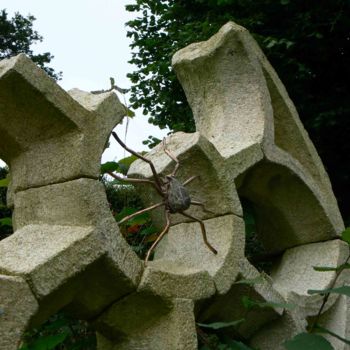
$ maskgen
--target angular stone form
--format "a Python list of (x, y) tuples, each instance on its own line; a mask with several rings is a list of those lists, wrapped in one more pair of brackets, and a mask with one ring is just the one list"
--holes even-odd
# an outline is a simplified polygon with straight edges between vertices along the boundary
[(254, 283), (240, 283), (239, 280), (233, 285), (227, 293), (220, 295), (208, 302), (199, 314), (197, 320), (202, 323), (223, 322), (229, 322), (236, 320), (245, 319), (245, 321), (234, 330), (241, 336), (247, 339), (250, 337), (265, 324), (281, 316), (283, 312), (283, 308), (279, 307), (259, 308), (251, 310), (247, 313), (241, 298), (249, 296), (250, 299), (260, 302), (269, 302), (281, 304), (285, 303), (285, 299), (273, 288), (270, 278), (265, 274), (260, 274), (247, 260), (243, 259), (239, 262), (240, 270), (240, 280), (254, 280)]
[(23, 332), (25, 331), (32, 316), (38, 310), (38, 304), (27, 283), (22, 278), (3, 275), (0, 275), (0, 335), (1, 333), (0, 342), (0, 348), (6, 350), (18, 350)]
[(27, 314), (18, 309), (18, 316), (13, 316), (11, 327), (17, 332), (9, 331), (7, 327), (0, 328), (0, 338), (14, 347), (29, 324), (35, 327), (64, 306), (77, 316), (86, 319), (94, 317), (116, 300), (135, 291), (139, 283), (143, 267), (141, 262), (122, 237), (115, 221), (110, 212), (103, 186), (99, 183), (100, 159), (111, 130), (127, 112), (113, 92), (96, 95), (77, 90), (67, 93), (23, 54), (0, 62), (0, 130), (1, 136), (0, 155), (11, 167), (11, 184), (9, 190), (10, 205), (15, 205), (13, 218), (15, 234), (0, 242), (0, 273), (4, 275), (0, 303), (8, 303), (8, 291), (5, 287), (11, 282), (13, 296), (27, 298), (22, 279), (30, 286), (31, 303), (36, 307), (27, 307)]
[[(172, 154), (178, 158), (180, 166), (176, 176), (182, 183), (193, 176), (199, 176), (186, 186), (189, 190), (191, 199), (205, 204), (206, 212), (201, 207), (193, 205), (186, 211), (191, 215), (202, 219), (232, 213), (242, 216), (242, 210), (233, 181), (224, 181), (219, 174), (219, 170), (221, 167), (222, 159), (219, 153), (215, 149), (212, 144), (198, 133), (188, 134), (180, 132), (169, 136), (166, 140), (166, 147)], [(163, 176), (171, 173), (175, 166), (174, 162), (164, 151), (162, 142), (147, 154), (147, 158), (154, 163), (157, 173)], [(128, 175), (131, 177), (152, 178), (152, 173), (149, 164), (141, 160), (137, 160), (131, 166)], [(160, 197), (152, 187), (148, 185), (139, 185), (141, 194), (146, 193), (144, 196), (147, 203), (157, 203), (161, 201)], [(162, 208), (155, 211), (154, 219), (161, 227), (164, 220), (164, 209)], [(191, 220), (179, 214), (174, 214), (171, 220), (172, 225), (182, 222), (187, 222)]]
[[(125, 334), (119, 334), (116, 339), (112, 342), (99, 335), (98, 340), (98, 348), (105, 350), (129, 350), (133, 349), (146, 350), (197, 350), (197, 341), (193, 311), (193, 301), (185, 299), (175, 299), (168, 306), (168, 312), (159, 317), (149, 314), (140, 314), (140, 309), (144, 310), (144, 305), (141, 303), (137, 309), (135, 306), (135, 312), (128, 315), (130, 319), (134, 318), (137, 323), (136, 316), (142, 316), (138, 318), (143, 324), (139, 327), (135, 327), (134, 323), (127, 323), (127, 328), (123, 325), (119, 325), (118, 329), (124, 326)], [(117, 309), (113, 309), (113, 313), (108, 316), (102, 316), (102, 318), (110, 317), (110, 322), (113, 322), (113, 318), (119, 323), (118, 316), (120, 311), (117, 305)], [(152, 304), (156, 312), (159, 307)], [(143, 301), (147, 302), (149, 301), (146, 297)], [(148, 307), (148, 313), (153, 309)]]
[[(192, 134), (176, 133), (167, 138), (167, 148), (181, 161), (177, 177), (183, 182), (196, 174), (200, 177), (187, 184), (193, 199), (201, 201), (210, 212), (193, 205), (188, 212), (203, 220), (210, 242), (219, 253), (215, 256), (203, 242), (199, 224), (179, 215), (172, 215), (171, 229), (156, 249), (153, 261), (145, 268), (121, 235), (109, 209), (102, 186), (98, 182), (100, 157), (111, 130), (127, 111), (112, 92), (96, 95), (74, 89), (67, 93), (23, 55), (0, 62), (0, 155), (11, 167), (10, 204), (14, 205), (15, 234), (0, 243), (0, 347), (14, 350), (27, 326), (39, 324), (63, 306), (74, 315), (90, 320), (98, 332), (98, 348), (112, 350), (150, 349), (155, 350), (193, 350), (197, 348), (196, 321), (204, 323), (246, 319), (236, 329), (228, 328), (226, 332), (238, 335), (252, 345), (262, 349), (283, 349), (280, 344), (306, 328), (306, 317), (315, 316), (321, 297), (307, 295), (307, 289), (321, 289), (330, 286), (335, 273), (314, 272), (312, 265), (335, 265), (343, 263), (349, 248), (335, 238), (344, 227), (326, 172), (281, 82), (255, 42), (245, 29), (233, 23), (228, 23), (208, 41), (191, 45), (175, 54), (173, 64), (194, 112), (197, 132)], [(271, 277), (256, 270), (244, 256), (245, 232), (240, 196), (250, 201), (256, 212), (257, 236), (268, 254), (282, 254), (274, 263)], [(332, 295), (320, 322), (340, 335), (348, 338), (349, 302)], [(161, 175), (170, 174), (175, 164), (160, 145), (147, 155)], [(241, 302), (243, 296), (262, 302), (283, 303), (287, 301), (297, 304), (296, 310), (284, 310), (278, 305), (246, 311)], [(148, 163), (136, 161), (128, 174), (143, 178), (153, 178)], [(151, 189), (140, 185), (146, 203), (155, 204), (160, 198)], [(164, 220), (163, 209), (154, 214), (155, 221), (161, 228)], [(348, 273), (339, 278), (339, 284), (350, 282)], [(242, 279), (254, 280), (254, 283), (239, 283)]]
[(206, 299), (214, 295), (216, 291), (214, 282), (213, 280), (207, 271), (192, 268), (178, 262), (159, 259), (155, 261), (149, 262), (147, 267), (144, 272), (138, 289), (140, 291), (147, 291), (155, 295), (161, 296), (165, 298), (177, 298), (197, 300)]
[(261, 350), (285, 350), (284, 342), (291, 339), (296, 335), (306, 331), (307, 322), (303, 319), (293, 312), (289, 311), (285, 311), (283, 315), (277, 319), (269, 323), (253, 335), (249, 342), (251, 346), (259, 348)]
[(23, 53), (13, 58), (1, 60), (0, 65), (0, 132), (2, 139), (0, 150), (0, 154), (10, 167), (13, 175), (11, 185), (11, 191), (15, 192), (32, 187), (36, 187), (70, 180), (81, 177), (98, 178), (100, 157), (110, 132), (125, 114), (125, 109), (119, 102), (114, 93), (107, 93), (99, 95), (90, 94), (75, 90), (71, 92), (73, 98), (62, 89), (28, 58)]
[[(319, 322), (321, 326), (343, 338), (349, 340), (350, 320), (350, 302), (348, 296), (341, 295), (331, 309), (327, 310), (321, 317)], [(328, 334), (324, 334), (325, 338), (329, 341), (336, 350), (348, 350), (350, 345)]]
[[(315, 316), (320, 308), (323, 298), (323, 296), (317, 294), (311, 296), (306, 292), (310, 289), (319, 290), (330, 288), (337, 272), (319, 272), (314, 270), (312, 266), (329, 267), (335, 267), (345, 263), (346, 259), (349, 254), (349, 247), (345, 242), (338, 240), (332, 240), (332, 241), (316, 243), (304, 245), (287, 250), (284, 254), (280, 262), (271, 273), (274, 288), (289, 302), (298, 306), (300, 317)], [(337, 294), (331, 294), (325, 306), (325, 311), (331, 307), (338, 298)], [(346, 280), (346, 275), (344, 272), (337, 281), (337, 286), (343, 285)]]
[[(311, 216), (319, 219), (318, 233), (310, 229), (315, 222), (306, 222), (302, 242), (299, 238), (298, 244), (328, 239), (336, 236), (344, 227), (328, 177), (317, 154), (300, 121), (294, 106), (277, 76), (258, 46), (247, 30), (229, 21), (216, 35), (205, 42), (192, 44), (176, 53), (173, 58), (173, 65), (184, 89), (194, 114), (197, 130), (211, 142), (225, 160), (222, 172), (231, 179), (244, 172), (262, 158), (261, 149), (267, 160), (294, 173), (296, 181), (289, 186), (298, 187), (298, 182), (304, 183), (304, 190), (300, 192), (300, 196), (313, 196), (314, 208)], [(294, 217), (287, 217), (285, 211), (279, 212), (279, 202), (272, 201), (274, 212), (280, 215), (284, 225), (278, 227), (279, 232), (299, 219), (299, 212)], [(261, 201), (268, 198), (249, 196), (250, 201), (256, 202), (258, 209)], [(250, 183), (246, 186), (254, 192), (256, 185)], [(238, 182), (244, 184), (244, 176)], [(250, 157), (245, 157), (246, 152)], [(274, 181), (273, 177), (268, 181)]]
[(202, 237), (199, 224), (195, 222), (191, 223), (184, 223), (173, 226), (160, 244), (155, 256), (155, 260), (159, 265), (165, 260), (169, 260), (175, 263), (179, 261), (184, 266), (207, 271), (212, 277), (215, 283), (216, 289), (220, 294), (226, 293), (232, 285), (240, 272), (238, 263), (244, 256), (244, 248), (245, 240), (243, 220), (235, 215), (227, 215), (209, 219), (204, 221), (207, 233), (208, 240), (214, 247), (218, 251), (218, 255), (213, 254), (204, 243)]

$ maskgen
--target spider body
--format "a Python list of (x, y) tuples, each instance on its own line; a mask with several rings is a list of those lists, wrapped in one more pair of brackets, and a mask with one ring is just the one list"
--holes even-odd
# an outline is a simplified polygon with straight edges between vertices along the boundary
[(169, 230), (170, 226), (170, 213), (178, 213), (194, 221), (197, 221), (200, 225), (204, 242), (215, 255), (217, 252), (208, 241), (206, 235), (206, 230), (203, 221), (185, 212), (191, 205), (197, 205), (202, 207), (204, 211), (209, 212), (205, 208), (203, 203), (191, 200), (189, 193), (185, 186), (199, 176), (193, 176), (182, 183), (175, 177), (180, 164), (177, 158), (166, 148), (165, 139), (163, 141), (164, 152), (176, 163), (175, 167), (171, 174), (161, 177), (157, 174), (153, 163), (148, 159), (127, 147), (120, 139), (116, 133), (112, 132), (113, 136), (120, 145), (129, 152), (150, 165), (153, 175), (154, 181), (145, 179), (138, 179), (130, 178), (124, 179), (115, 174), (110, 172), (109, 174), (116, 179), (132, 183), (146, 183), (152, 185), (160, 196), (162, 197), (162, 202), (154, 204), (147, 208), (143, 209), (124, 218), (118, 223), (120, 224), (140, 214), (157, 208), (163, 206), (165, 210), (166, 224), (164, 228), (158, 236), (147, 253), (145, 260), (145, 264), (146, 264), (152, 252), (160, 241)]
[(166, 199), (165, 198), (166, 205), (171, 213), (177, 213), (185, 210), (189, 208), (191, 204), (191, 199), (188, 191), (179, 180), (172, 176), (166, 176), (167, 180), (169, 181), (168, 186), (168, 191)]

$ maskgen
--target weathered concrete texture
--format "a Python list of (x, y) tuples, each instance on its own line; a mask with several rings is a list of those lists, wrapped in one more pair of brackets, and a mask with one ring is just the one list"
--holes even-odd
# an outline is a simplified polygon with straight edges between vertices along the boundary
[[(193, 301), (185, 299), (175, 299), (169, 305), (170, 309), (166, 314), (160, 317), (152, 317), (152, 314), (142, 315), (139, 314), (139, 308), (135, 308), (133, 313), (124, 313), (123, 316), (115, 317), (119, 314), (114, 312), (114, 317), (119, 318), (118, 322), (121, 322), (120, 319), (126, 319), (134, 317), (137, 315), (141, 316), (144, 323), (141, 328), (132, 328), (129, 334), (120, 335), (120, 337), (112, 342), (107, 340), (102, 334), (98, 335), (98, 348), (102, 350), (129, 350), (133, 349), (144, 350), (197, 350), (197, 340), (195, 326), (195, 322), (193, 314)], [(156, 313), (158, 305), (151, 304), (154, 308)], [(148, 308), (148, 312), (152, 310), (152, 308)], [(122, 310), (113, 310), (117, 312)], [(129, 324), (127, 319), (125, 323)], [(146, 298), (144, 301), (148, 301)]]
[[(274, 288), (286, 298), (291, 303), (296, 304), (299, 308), (299, 315), (302, 317), (312, 316), (316, 315), (322, 302), (323, 297), (319, 295), (310, 295), (306, 292), (310, 289), (320, 290), (329, 288), (335, 277), (335, 272), (319, 272), (314, 270), (312, 266), (324, 266), (335, 267), (344, 263), (349, 253), (348, 245), (345, 242), (338, 240), (304, 245), (287, 250), (284, 254), (279, 264), (274, 269), (271, 274)], [(339, 296), (335, 294), (331, 294), (326, 305), (325, 310), (331, 307)], [(342, 274), (338, 280), (336, 285), (342, 285), (347, 274)]]
[(38, 304), (27, 283), (22, 278), (3, 275), (0, 275), (0, 348), (6, 350), (17, 350), (19, 347), (22, 335), (26, 328), (31, 317), (38, 310)]
[(197, 222), (179, 224), (172, 227), (169, 232), (160, 243), (155, 255), (155, 261), (169, 260), (175, 263), (181, 261), (181, 265), (201, 270), (206, 270), (213, 277), (217, 291), (225, 294), (237, 277), (240, 270), (238, 263), (244, 257), (244, 246), (245, 242), (244, 225), (242, 218), (232, 215), (227, 215), (221, 217), (205, 220), (204, 223), (206, 228), (208, 240), (213, 247), (218, 251), (218, 255), (213, 254), (204, 243), (201, 232), (200, 226)]
[[(91, 179), (83, 178), (62, 183), (40, 187), (18, 192), (15, 198), (14, 222), (15, 228), (20, 229), (29, 222), (33, 224), (72, 225), (81, 225), (85, 226), (90, 225), (95, 225), (103, 219), (111, 217), (111, 215), (103, 186), (99, 181)], [(118, 230), (116, 224), (113, 225)]]
[[(310, 139), (302, 126), (293, 104), (290, 100), (281, 82), (254, 40), (246, 29), (229, 21), (216, 35), (204, 42), (192, 44), (176, 53), (173, 58), (173, 66), (183, 87), (194, 114), (197, 130), (210, 141), (224, 158), (227, 167), (224, 171), (231, 178), (253, 165), (259, 160), (261, 149), (269, 160), (293, 171), (306, 185), (320, 208), (313, 216), (320, 216), (321, 212), (327, 225), (317, 228), (328, 238), (332, 238), (343, 229), (343, 223), (326, 173)], [(238, 153), (249, 149), (251, 151), (243, 169), (238, 172), (233, 168), (235, 158), (243, 159)]]
[[(205, 212), (201, 207), (192, 205), (186, 212), (198, 218), (208, 218), (229, 213), (234, 213), (238, 215), (242, 215), (242, 209), (232, 179), (225, 181), (220, 177), (218, 171), (222, 166), (222, 158), (210, 142), (208, 141), (198, 133), (188, 134), (180, 132), (166, 138), (167, 149), (179, 159), (180, 163), (180, 168), (175, 176), (183, 182), (193, 176), (200, 176), (185, 187), (189, 189), (190, 195), (192, 200), (199, 201), (205, 204), (206, 209), (212, 212)], [(160, 144), (147, 154), (147, 158), (153, 162), (158, 173), (164, 175), (170, 174), (174, 170), (175, 163), (164, 151), (163, 145)], [(152, 178), (152, 173), (149, 164), (139, 159), (131, 165), (128, 175), (132, 177)], [(148, 203), (157, 203), (161, 201), (159, 196), (149, 185), (142, 185), (139, 191), (147, 193), (145, 200)], [(171, 224), (189, 221), (189, 219), (181, 215), (172, 215)], [(156, 221), (161, 222), (164, 215), (164, 209), (158, 209), (156, 217)]]
[(259, 236), (266, 250), (271, 253), (277, 253), (283, 251), (287, 248), (302, 244), (326, 240), (337, 235), (326, 211), (312, 189), (303, 179), (298, 172), (294, 172), (290, 167), (284, 167), (278, 164), (267, 162), (260, 162), (248, 171), (240, 181), (239, 195), (249, 199), (254, 205), (256, 216)]
[(305, 320), (298, 317), (298, 315), (290, 311), (286, 310), (282, 316), (264, 326), (264, 327), (254, 334), (248, 343), (253, 347), (262, 350), (283, 350), (287, 349), (282, 345), (285, 341), (289, 340), (298, 334), (306, 331), (306, 326), (307, 324)]
[[(13, 176), (11, 187), (11, 191), (65, 181), (84, 176), (97, 178), (99, 174), (99, 161), (109, 133), (125, 114), (125, 109), (119, 102), (116, 95), (112, 93), (96, 95), (73, 91), (72, 95), (88, 108), (85, 108), (62, 89), (27, 57), (22, 54), (13, 58), (2, 60), (0, 64), (0, 82), (1, 110), (0, 115), (2, 142), (0, 148), (0, 153), (5, 161), (10, 165)], [(40, 171), (32, 164), (40, 165)]]
[[(332, 307), (332, 308), (328, 310), (320, 317), (319, 324), (323, 327), (332, 332), (345, 339), (349, 340), (348, 334), (349, 336), (350, 320), (350, 310), (349, 308), (350, 304), (348, 296), (341, 295)], [(334, 349), (339, 350), (349, 350), (350, 346), (342, 341), (328, 334), (324, 334), (324, 337), (333, 345)]]
[[(246, 320), (241, 325), (235, 328), (235, 333), (237, 333), (242, 337), (248, 339), (258, 330), (264, 325), (273, 320), (277, 319), (283, 312), (283, 308), (277, 307), (253, 308), (248, 313), (242, 302), (242, 298), (247, 296), (254, 301), (263, 302), (285, 303), (284, 299), (272, 286), (272, 282), (269, 276), (259, 273), (246, 259), (242, 259), (239, 264), (240, 270), (240, 275), (239, 280), (254, 280), (255, 282), (250, 284), (235, 282), (226, 294), (219, 295), (206, 303), (199, 314), (197, 320), (202, 323), (221, 322), (230, 322), (234, 320), (239, 320), (244, 318)], [(228, 334), (232, 333), (232, 329), (227, 329)]]
[[(91, 226), (80, 227), (76, 226), (41, 225), (27, 225), (5, 240), (0, 243), (0, 272), (7, 275), (14, 275), (23, 276), (28, 282), (39, 301), (46, 307), (41, 310), (46, 317), (65, 305), (75, 300), (77, 304), (72, 306), (76, 314), (84, 316), (94, 314), (103, 308), (108, 304), (135, 289), (141, 272), (141, 265), (138, 259), (134, 255), (134, 261), (130, 255), (128, 273), (125, 275), (124, 266), (116, 263), (109, 243), (111, 239), (107, 234)], [(122, 259), (128, 257), (120, 248), (119, 252)], [(88, 301), (90, 295), (94, 295), (94, 302)], [(38, 314), (37, 319), (43, 320), (42, 316)], [(133, 276), (128, 275), (132, 270)]]
[(158, 260), (149, 262), (147, 267), (144, 272), (139, 287), (138, 291), (149, 291), (155, 295), (159, 295), (168, 298), (179, 298), (196, 300), (205, 299), (215, 294), (215, 287), (214, 282), (207, 271), (189, 267), (180, 262), (170, 261), (160, 259)]

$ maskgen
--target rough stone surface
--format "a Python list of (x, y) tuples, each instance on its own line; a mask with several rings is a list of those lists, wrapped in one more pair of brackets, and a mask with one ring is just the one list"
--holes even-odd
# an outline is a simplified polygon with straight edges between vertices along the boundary
[(238, 264), (239, 260), (243, 258), (245, 237), (244, 234), (244, 224), (242, 219), (233, 215), (227, 215), (203, 221), (206, 228), (208, 240), (214, 247), (218, 251), (218, 255), (213, 254), (203, 242), (200, 226), (197, 222), (189, 223), (184, 223), (171, 227), (170, 231), (160, 244), (155, 256), (155, 261), (169, 260), (175, 262), (180, 261), (185, 266), (208, 271), (213, 278), (218, 292), (225, 294), (237, 277), (240, 271)]
[[(218, 170), (222, 161), (221, 157), (212, 144), (198, 133), (189, 134), (181, 132), (169, 136), (166, 140), (166, 147), (172, 154), (178, 158), (180, 166), (176, 176), (182, 183), (193, 176), (199, 176), (186, 186), (189, 190), (192, 201), (193, 200), (205, 203), (206, 213), (201, 207), (192, 205), (186, 212), (193, 216), (203, 219), (230, 213), (234, 213), (238, 215), (242, 215), (241, 205), (236, 192), (233, 182), (225, 180), (220, 176)], [(154, 163), (157, 173), (163, 176), (171, 173), (174, 169), (175, 163), (164, 151), (163, 143), (161, 143), (147, 154), (147, 158)], [(131, 165), (129, 172), (130, 177), (152, 178), (152, 173), (149, 164), (139, 159)], [(145, 196), (145, 200), (150, 203), (157, 203), (161, 201), (160, 196), (149, 185), (138, 186), (143, 189), (147, 186), (147, 193)], [(188, 222), (190, 219), (178, 214), (172, 215), (171, 223), (174, 224), (181, 222)], [(164, 209), (160, 209), (156, 211), (155, 219), (161, 226), (164, 220)]]
[[(349, 335), (348, 332), (349, 328), (350, 316), (349, 301), (347, 296), (342, 295), (338, 299), (332, 307), (332, 308), (328, 310), (321, 316), (320, 321), (321, 326), (338, 335), (344, 339), (349, 339)], [(349, 345), (338, 339), (328, 334), (325, 334), (326, 339), (329, 341), (336, 350), (349, 350)]]
[(198, 316), (198, 320), (202, 323), (223, 322), (230, 322), (233, 320), (245, 319), (245, 321), (234, 330), (244, 338), (249, 338), (260, 328), (267, 323), (281, 316), (283, 312), (283, 308), (276, 307), (262, 308), (256, 308), (247, 313), (245, 308), (242, 303), (242, 298), (249, 296), (250, 299), (261, 302), (286, 303), (281, 295), (273, 289), (271, 281), (268, 276), (260, 273), (244, 259), (239, 262), (240, 270), (240, 280), (257, 280), (253, 285), (245, 284), (241, 284), (239, 281), (235, 282), (227, 293), (219, 295), (208, 302)]
[(179, 298), (196, 300), (205, 299), (215, 294), (216, 289), (213, 280), (207, 271), (203, 269), (201, 270), (187, 266), (178, 262), (159, 259), (155, 261), (150, 262), (144, 272), (139, 287), (139, 291), (149, 291), (156, 295), (160, 295), (166, 298)]
[[(140, 328), (131, 328), (131, 334), (120, 335), (119, 340), (114, 340), (113, 345), (101, 336), (99, 338), (99, 348), (106, 350), (108, 349), (115, 350), (128, 350), (132, 349), (147, 350), (197, 350), (197, 341), (193, 311), (193, 301), (185, 299), (175, 299), (169, 307), (168, 313), (158, 318), (152, 319), (152, 322), (148, 322), (148, 318), (143, 315), (143, 319), (146, 325)], [(139, 308), (136, 308), (135, 313), (139, 313)], [(115, 311), (114, 316), (118, 315)], [(131, 317), (136, 316), (131, 314)], [(152, 318), (153, 315), (148, 316)]]
[[(111, 130), (121, 119), (125, 113), (125, 109), (119, 102), (115, 94), (111, 93), (96, 95), (86, 93), (75, 90), (71, 92), (73, 98), (62, 89), (28, 58), (23, 53), (13, 58), (2, 60), (0, 64), (0, 101), (1, 107), (0, 118), (1, 124), (0, 131), (2, 138), (0, 154), (17, 176), (12, 178), (11, 191), (61, 182), (81, 177), (90, 177), (97, 178), (99, 174), (99, 163), (102, 152)], [(40, 172), (32, 164), (40, 164)]]
[(261, 350), (284, 350), (286, 349), (283, 344), (286, 341), (291, 339), (298, 334), (306, 331), (306, 321), (301, 319), (296, 315), (289, 311), (285, 311), (283, 315), (275, 320), (269, 323), (257, 332), (254, 335), (250, 340), (250, 346), (257, 347)]
[(18, 192), (15, 198), (14, 223), (16, 228), (20, 229), (29, 222), (34, 224), (71, 225), (73, 226), (82, 225), (86, 226), (91, 225), (95, 225), (104, 218), (111, 216), (105, 192), (102, 184), (96, 180), (90, 179), (82, 178), (75, 180), (26, 190)]
[[(262, 150), (266, 158), (272, 162), (283, 166), (295, 172), (309, 188), (321, 208), (314, 216), (323, 216), (326, 224), (318, 227), (319, 232), (331, 239), (343, 229), (343, 224), (328, 177), (317, 154), (300, 121), (294, 106), (279, 79), (256, 43), (247, 30), (237, 24), (229, 22), (215, 35), (207, 41), (193, 44), (177, 52), (173, 58), (173, 65), (193, 111), (197, 130), (213, 144), (229, 165), (234, 164), (233, 158), (243, 159), (238, 154), (244, 150), (251, 150), (242, 170), (246, 170), (260, 159)], [(224, 167), (224, 171), (231, 179), (238, 175), (237, 170)]]
[[(348, 245), (344, 242), (339, 240), (333, 240), (326, 242), (316, 243), (304, 245), (287, 250), (283, 255), (281, 261), (272, 272), (271, 276), (274, 282), (272, 286), (277, 290), (291, 303), (295, 304), (300, 308), (299, 314), (304, 317), (316, 315), (322, 302), (323, 297), (319, 295), (310, 295), (306, 292), (310, 289), (319, 290), (330, 288), (331, 284), (335, 277), (335, 272), (319, 272), (314, 270), (312, 266), (324, 266), (335, 267), (344, 263), (349, 253)], [(326, 305), (325, 310), (331, 307), (338, 298), (337, 294), (331, 294)], [(345, 283), (344, 279), (347, 275), (343, 273), (337, 282), (337, 286)]]
[(23, 332), (24, 332), (32, 316), (38, 310), (38, 304), (27, 283), (22, 278), (3, 275), (0, 275), (0, 331), (1, 335), (0, 340), (0, 348), (6, 350), (17, 350), (19, 346)]
[[(237, 336), (261, 350), (283, 349), (281, 343), (302, 331), (317, 313), (322, 298), (306, 294), (307, 290), (328, 288), (335, 276), (334, 272), (315, 272), (311, 266), (335, 266), (343, 263), (348, 255), (348, 246), (336, 238), (344, 226), (325, 170), (282, 83), (247, 30), (233, 23), (229, 23), (207, 41), (190, 45), (175, 54), (173, 64), (194, 113), (197, 132), (192, 134), (176, 133), (166, 138), (167, 148), (181, 161), (177, 177), (182, 182), (195, 175), (200, 176), (187, 185), (193, 200), (201, 201), (209, 211), (195, 205), (187, 209), (190, 214), (203, 220), (209, 241), (219, 253), (214, 255), (203, 242), (200, 225), (178, 214), (171, 216), (171, 228), (155, 251), (154, 259), (145, 267), (123, 238), (110, 212), (102, 185), (98, 183), (100, 159), (110, 132), (126, 112), (114, 93), (93, 94), (74, 89), (67, 93), (23, 55), (0, 62), (0, 155), (10, 166), (12, 179), (9, 191), (9, 204), (14, 206), (15, 233), (0, 243), (0, 348), (6, 350), (16, 348), (24, 331), (31, 326), (36, 326), (63, 307), (74, 316), (89, 320), (98, 332), (98, 349), (119, 350), (197, 350), (196, 323), (222, 322), (245, 319), (236, 329), (227, 328), (223, 331), (230, 336)], [(343, 337), (349, 337), (349, 300), (332, 294), (320, 319), (321, 324)], [(249, 236), (262, 244), (264, 253), (249, 257), (250, 261), (268, 258), (273, 264), (271, 275), (259, 271), (245, 258), (245, 222), (249, 228), (249, 210), (243, 213), (241, 198), (251, 206), (255, 222), (254, 232)], [(175, 164), (160, 145), (147, 155), (162, 176), (172, 173)], [(254, 301), (297, 304), (293, 310), (274, 305), (246, 310), (240, 300), (247, 296)], [(129, 176), (152, 179), (149, 164), (139, 160), (131, 166)], [(161, 199), (152, 188), (139, 185), (145, 204), (153, 204)], [(154, 222), (161, 228), (164, 224), (164, 207), (154, 212)], [(349, 273), (343, 273), (338, 281), (339, 285), (350, 282)], [(331, 339), (336, 350), (347, 349), (336, 339)]]

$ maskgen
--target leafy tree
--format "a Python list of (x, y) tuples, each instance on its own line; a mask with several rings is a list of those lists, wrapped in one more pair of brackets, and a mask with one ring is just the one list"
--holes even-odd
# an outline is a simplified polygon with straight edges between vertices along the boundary
[(149, 121), (162, 128), (166, 126), (175, 131), (194, 131), (195, 127), (191, 111), (188, 105), (183, 91), (170, 65), (172, 55), (179, 49), (193, 42), (207, 39), (219, 30), (227, 21), (232, 20), (248, 29), (256, 39), (286, 86), (300, 114), (301, 118), (318, 150), (330, 175), (341, 208), (344, 214), (349, 216), (350, 208), (350, 200), (346, 190), (350, 177), (350, 164), (347, 160), (350, 150), (350, 144), (346, 141), (350, 131), (350, 100), (348, 96), (350, 37), (349, 26), (350, 3), (346, 0), (338, 0), (332, 1), (270, 0), (137, 0), (135, 4), (126, 5), (127, 10), (138, 14), (137, 18), (128, 22), (128, 36), (132, 38), (133, 55), (130, 62), (138, 67), (129, 76), (134, 85), (131, 89), (131, 103), (133, 108), (142, 107), (144, 115), (149, 115)]
[(40, 54), (34, 54), (31, 49), (31, 45), (37, 42), (41, 42), (44, 38), (33, 29), (33, 22), (35, 21), (35, 17), (29, 14), (26, 18), (17, 12), (14, 14), (13, 18), (8, 18), (8, 14), (4, 8), (0, 13), (0, 59), (8, 58), (23, 53), (27, 54), (31, 59), (48, 73), (52, 77), (58, 81), (61, 77), (62, 73), (56, 73), (53, 68), (46, 66), (54, 57), (48, 52)]

